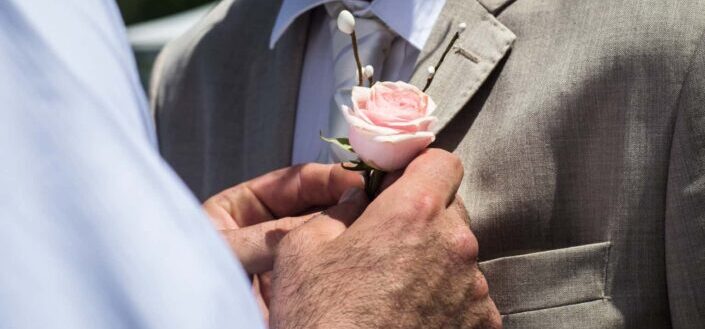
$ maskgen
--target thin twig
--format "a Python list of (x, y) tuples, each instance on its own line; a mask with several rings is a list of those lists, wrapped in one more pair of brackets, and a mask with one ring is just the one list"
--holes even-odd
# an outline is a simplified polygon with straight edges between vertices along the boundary
[[(444, 51), (441, 57), (435, 67), (435, 68), (437, 72), (440, 66), (443, 62), (446, 56), (449, 52), (459, 37), (460, 36), (460, 32), (456, 32), (447, 47)], [(422, 91), (425, 92), (430, 86), (435, 74), (429, 76), (424, 87)]]
[(379, 190), (382, 182), (386, 173), (383, 171), (374, 169), (372, 170), (366, 171), (363, 177), (365, 177), (365, 191), (370, 201), (374, 200), (378, 193), (379, 195)]
[(351, 35), (352, 42), (352, 46), (356, 63), (358, 72), (358, 85), (362, 87), (363, 86), (363, 82), (362, 67), (358, 51), (358, 48), (356, 35), (354, 29), (353, 32), (349, 35)]
[(371, 191), (371, 186), (372, 170), (368, 169), (364, 171), (363, 170), (362, 174), (364, 181), (364, 190), (369, 199), (372, 192)]

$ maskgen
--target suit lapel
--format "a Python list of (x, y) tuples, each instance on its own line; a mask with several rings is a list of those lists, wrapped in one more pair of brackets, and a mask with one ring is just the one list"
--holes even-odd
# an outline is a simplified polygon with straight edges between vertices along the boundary
[(491, 12), (496, 15), (497, 13), (516, 1), (517, 0), (477, 0), (490, 12)]
[[(417, 86), (423, 86), (427, 78), (427, 67), (436, 65), (460, 23), (466, 23), (467, 27), (455, 44), (457, 50), (451, 50), (440, 67), (436, 71), (433, 81), (427, 92), (438, 105), (436, 115), (439, 119), (433, 130), (440, 132), (464, 106), (479, 88), (495, 67), (507, 53), (517, 36), (498, 21), (489, 9), (476, 0), (448, 0), (443, 9), (424, 48), (420, 54), (416, 69), (411, 79), (411, 83)], [(491, 3), (494, 9), (501, 8), (508, 0), (484, 0)]]

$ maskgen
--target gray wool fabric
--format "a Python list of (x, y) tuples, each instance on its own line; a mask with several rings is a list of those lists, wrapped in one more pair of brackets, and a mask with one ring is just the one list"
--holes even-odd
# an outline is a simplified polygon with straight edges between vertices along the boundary
[[(705, 0), (448, 0), (421, 56), (412, 83), (423, 86), (427, 66), (435, 64), (460, 21), (468, 25), (457, 44), (465, 51), (452, 51), (436, 74), (429, 92), (439, 106), (438, 139), (434, 146), (452, 151), (463, 160), (466, 175), (459, 192), (465, 201), (480, 248), (481, 267), (489, 282), (490, 294), (503, 315), (504, 328), (705, 328), (705, 45)], [(159, 58), (152, 91), (162, 153), (201, 200), (231, 185), (290, 164), (299, 81), (309, 18), (298, 19), (272, 51), (266, 47), (280, 1), (224, 0), (192, 31), (170, 44)]]

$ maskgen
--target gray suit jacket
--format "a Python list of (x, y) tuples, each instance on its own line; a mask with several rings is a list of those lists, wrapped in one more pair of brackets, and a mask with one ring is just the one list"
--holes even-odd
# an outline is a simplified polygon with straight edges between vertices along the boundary
[[(705, 45), (705, 0), (448, 0), (420, 59), (412, 83), (423, 85), (426, 66), (436, 62), (459, 21), (469, 25), (458, 44), (479, 59), (474, 61), (458, 53), (450, 53), (429, 91), (441, 110), (437, 146), (455, 152), (464, 162), (466, 176), (460, 192), (466, 203), (480, 246), (482, 267), (506, 328), (705, 328)], [(231, 185), (290, 163), (299, 81), (307, 35), (308, 17), (297, 20), (273, 51), (266, 47), (280, 1), (225, 0), (189, 33), (170, 44), (159, 59), (153, 92), (161, 152), (201, 199)]]

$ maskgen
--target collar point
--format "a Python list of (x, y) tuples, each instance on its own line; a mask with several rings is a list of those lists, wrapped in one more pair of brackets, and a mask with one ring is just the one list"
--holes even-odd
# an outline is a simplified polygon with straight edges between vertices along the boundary
[(273, 35), (270, 39), (268, 46), (270, 50), (274, 50), (278, 41), (278, 38), (275, 38)]

